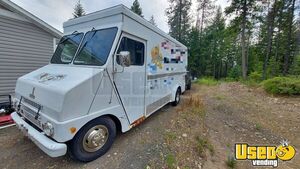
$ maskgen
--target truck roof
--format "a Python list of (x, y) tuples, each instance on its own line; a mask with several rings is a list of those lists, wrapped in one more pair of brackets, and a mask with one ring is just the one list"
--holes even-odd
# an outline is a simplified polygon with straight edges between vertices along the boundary
[(125, 15), (130, 18), (141, 24), (151, 30), (157, 33), (167, 39), (183, 47), (185, 47), (186, 46), (172, 37), (157, 27), (152, 24), (148, 21), (147, 20), (131, 11), (130, 9), (125, 6), (121, 4), (116, 6), (115, 6), (98, 11), (76, 18), (71, 19), (63, 23), (63, 27), (66, 27), (82, 23), (92, 21), (97, 19), (104, 18), (112, 16), (122, 14), (120, 15)]

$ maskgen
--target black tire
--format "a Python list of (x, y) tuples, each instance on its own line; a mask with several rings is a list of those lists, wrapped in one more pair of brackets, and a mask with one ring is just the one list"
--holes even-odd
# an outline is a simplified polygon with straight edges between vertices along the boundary
[[(116, 135), (116, 126), (114, 122), (111, 118), (107, 117), (101, 117), (91, 121), (81, 128), (71, 141), (68, 144), (68, 152), (71, 158), (83, 162), (87, 162), (92, 161), (98, 158), (103, 155), (109, 150), (113, 143), (115, 139)], [(91, 134), (90, 130), (97, 126), (101, 126), (101, 127), (105, 126), (108, 132), (107, 133), (106, 141), (100, 149), (93, 151), (95, 152), (91, 152), (84, 150), (86, 149), (83, 141), (85, 137), (85, 136), (89, 131)]]
[(175, 99), (172, 103), (173, 106), (177, 106), (180, 102), (180, 98), (181, 92), (180, 88), (178, 88), (175, 95)]
[(190, 90), (191, 88), (191, 83), (190, 83), (186, 85), (186, 90)]

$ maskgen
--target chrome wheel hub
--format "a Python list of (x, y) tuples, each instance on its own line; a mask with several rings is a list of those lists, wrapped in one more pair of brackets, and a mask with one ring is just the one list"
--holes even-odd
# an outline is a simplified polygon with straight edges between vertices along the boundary
[(107, 141), (109, 134), (108, 130), (105, 126), (101, 125), (97, 125), (88, 130), (88, 131), (85, 135), (83, 139), (83, 147), (85, 151), (90, 152), (94, 152), (98, 150), (103, 147), (103, 146)]

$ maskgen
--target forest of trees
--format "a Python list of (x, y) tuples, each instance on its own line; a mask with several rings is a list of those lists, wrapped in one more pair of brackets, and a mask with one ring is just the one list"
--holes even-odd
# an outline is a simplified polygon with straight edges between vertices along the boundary
[(300, 55), (299, 51), (300, 41), (300, 17), (299, 0), (231, 0), (227, 2), (231, 4), (223, 10), (220, 6), (216, 6), (212, 0), (197, 0), (197, 7), (196, 16), (191, 15), (191, 0), (169, 0), (169, 7), (166, 11), (170, 28), (170, 35), (177, 39), (188, 47), (189, 51), (189, 69), (193, 76), (200, 77), (207, 76), (211, 76), (217, 79), (226, 77), (247, 79), (248, 75), (254, 74), (262, 79), (265, 79), (277, 76), (300, 75)]
[[(228, 0), (229, 5), (224, 9), (216, 5), (214, 0), (196, 0), (197, 10), (192, 12), (191, 6), (194, 1), (188, 0), (169, 0), (169, 6), (166, 10), (166, 14), (168, 18), (168, 23), (170, 28), (169, 34), (173, 37), (187, 46), (189, 51), (189, 70), (194, 77), (204, 77), (209, 76), (218, 79), (227, 77), (237, 79), (241, 77), (246, 80), (249, 75), (259, 76), (261, 80), (279, 76), (283, 76), (300, 75), (300, 0)], [(144, 18), (142, 9), (138, 0), (134, 0), (130, 10)], [(79, 0), (74, 11), (74, 17), (78, 17), (85, 14)], [(157, 26), (153, 15), (149, 18), (149, 22)], [(191, 14), (196, 12), (196, 16)]]

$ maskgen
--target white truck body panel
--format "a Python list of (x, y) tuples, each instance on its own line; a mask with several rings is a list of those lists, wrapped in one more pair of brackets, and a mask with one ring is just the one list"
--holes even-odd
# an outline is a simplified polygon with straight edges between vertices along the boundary
[[(54, 135), (51, 137), (57, 142), (62, 143), (71, 140), (79, 129), (90, 121), (98, 117), (107, 115), (113, 117), (118, 120), (121, 125), (122, 133), (127, 131), (166, 104), (175, 100), (176, 89), (180, 88), (183, 93), (185, 89), (185, 79), (187, 63), (187, 48), (182, 44), (154, 26), (144, 19), (133, 13), (127, 8), (121, 5), (107, 9), (89, 14), (80, 18), (72, 19), (64, 23), (64, 34), (67, 35), (71, 34), (75, 31), (85, 33), (93, 29), (97, 30), (106, 28), (117, 27), (118, 29), (106, 62), (103, 66), (76, 65), (72, 63), (68, 64), (51, 64), (23, 76), (18, 79), (16, 87), (16, 96), (21, 109), (25, 108), (24, 111), (30, 109), (32, 117), (24, 117), (42, 130), (43, 123), (50, 122), (54, 125)], [(143, 54), (139, 53), (135, 54), (144, 56), (143, 60), (136, 61), (139, 65), (132, 65), (128, 67), (123, 67), (117, 63), (116, 57), (119, 47), (123, 38), (132, 40), (140, 45)], [(70, 132), (70, 128), (77, 128), (76, 132)], [(20, 116), (17, 112), (13, 117)], [(38, 117), (35, 115), (38, 111)], [(48, 155), (47, 150), (44, 150)]]

